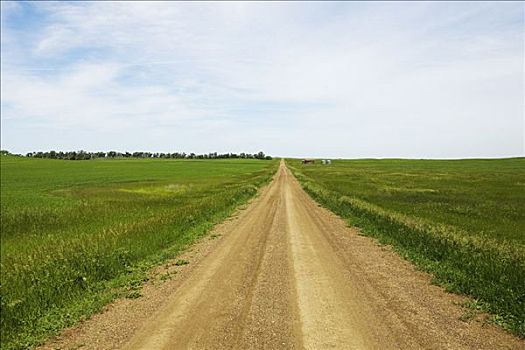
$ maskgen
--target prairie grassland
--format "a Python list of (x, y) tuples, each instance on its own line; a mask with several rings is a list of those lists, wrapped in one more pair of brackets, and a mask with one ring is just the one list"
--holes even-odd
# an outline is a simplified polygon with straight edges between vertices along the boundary
[(318, 202), (362, 229), (363, 233), (378, 238), (381, 242), (393, 245), (396, 250), (423, 269), (433, 274), (435, 282), (444, 286), (450, 291), (467, 294), (475, 299), (474, 305), (493, 314), (492, 320), (521, 336), (525, 336), (525, 158), (484, 160), (337, 160), (326, 166), (320, 164), (302, 165), (299, 160), (287, 160), (290, 167), (303, 186)]
[(2, 156), (1, 161), (1, 345), (2, 349), (21, 349), (30, 347), (44, 338), (96, 311), (113, 298), (126, 292), (135, 297), (149, 267), (177, 254), (183, 248), (206, 233), (213, 225), (226, 217), (238, 206), (254, 196), (259, 186), (269, 181), (277, 168), (277, 161), (246, 160), (116, 160), (65, 161)]

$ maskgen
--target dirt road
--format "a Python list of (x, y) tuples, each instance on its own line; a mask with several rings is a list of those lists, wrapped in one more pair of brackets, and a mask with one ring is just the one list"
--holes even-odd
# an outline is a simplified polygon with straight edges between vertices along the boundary
[(47, 345), (64, 347), (83, 345), (82, 349), (96, 348), (153, 349), (464, 349), (525, 349), (524, 342), (491, 325), (474, 318), (466, 322), (459, 319), (468, 311), (458, 305), (465, 299), (444, 292), (441, 288), (431, 285), (429, 276), (416, 270), (386, 247), (379, 246), (372, 239), (361, 236), (337, 217), (319, 206), (305, 193), (282, 162), (274, 181), (237, 217), (220, 227), (221, 238), (193, 252), (190, 269), (161, 293), (153, 286), (138, 301), (127, 301), (98, 316)]

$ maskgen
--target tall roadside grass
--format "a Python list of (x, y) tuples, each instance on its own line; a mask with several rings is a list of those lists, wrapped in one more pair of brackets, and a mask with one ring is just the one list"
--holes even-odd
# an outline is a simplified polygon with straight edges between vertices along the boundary
[[(139, 285), (145, 277), (149, 267), (177, 254), (180, 250), (208, 232), (213, 225), (227, 217), (235, 208), (255, 195), (259, 187), (270, 180), (277, 167), (276, 161), (175, 161), (165, 160), (149, 161), (147, 171), (143, 160), (125, 161), (96, 161), (79, 164), (87, 176), (76, 176), (63, 167), (78, 166), (66, 164), (62, 161), (34, 159), (30, 164), (4, 164), (2, 190), (8, 191), (2, 199), (1, 296), (1, 349), (25, 349), (100, 309), (105, 303)], [(45, 182), (51, 188), (39, 189), (34, 186), (42, 182), (38, 175), (49, 171), (62, 178)], [(115, 176), (114, 172), (125, 172), (117, 182), (106, 183), (107, 176)], [(101, 174), (92, 175), (97, 166), (105, 167)], [(30, 175), (20, 170), (24, 167), (34, 170)], [(90, 183), (78, 186), (82, 179), (90, 179)], [(165, 166), (174, 172), (165, 171)]]
[[(358, 197), (365, 197), (360, 188), (354, 188), (354, 197), (352, 193), (352, 187), (341, 183), (338, 191), (337, 180), (332, 178), (329, 186), (319, 184), (327, 178), (327, 174), (321, 175), (321, 171), (330, 171), (313, 167), (307, 168), (292, 162), (291, 169), (305, 190), (318, 202), (362, 229), (365, 234), (375, 237), (384, 243), (393, 245), (397, 251), (418, 265), (422, 269), (432, 273), (436, 282), (444, 286), (450, 291), (466, 294), (473, 297), (488, 311), (494, 314), (493, 320), (522, 337), (525, 337), (525, 246), (513, 239), (504, 240), (486, 235), (474, 234), (466, 230), (439, 220), (434, 221), (426, 217), (419, 217), (412, 211), (393, 210), (386, 205), (379, 205)], [(341, 173), (341, 169), (330, 169)], [(302, 172), (308, 172), (308, 177)], [(404, 187), (399, 182), (397, 186)], [(390, 197), (393, 202), (397, 199)], [(375, 176), (376, 183), (380, 183)]]

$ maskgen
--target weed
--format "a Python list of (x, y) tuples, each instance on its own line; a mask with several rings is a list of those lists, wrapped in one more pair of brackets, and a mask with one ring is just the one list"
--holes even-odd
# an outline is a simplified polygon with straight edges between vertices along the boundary
[(142, 294), (137, 290), (132, 290), (134, 291), (129, 292), (126, 297), (130, 299), (136, 299), (142, 296)]
[(161, 281), (165, 281), (172, 278), (170, 273), (169, 272), (165, 272), (167, 273), (164, 273), (160, 275), (160, 279)]

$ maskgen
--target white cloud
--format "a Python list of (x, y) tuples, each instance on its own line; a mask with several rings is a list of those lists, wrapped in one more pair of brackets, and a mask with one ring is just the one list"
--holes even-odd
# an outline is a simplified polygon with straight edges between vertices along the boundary
[[(45, 19), (25, 41), (15, 42), (21, 32), (8, 30), (2, 37), (2, 147), (25, 151), (50, 145), (54, 148), (106, 148), (136, 149), (138, 140), (149, 140), (141, 147), (153, 150), (220, 151), (264, 150), (272, 154), (356, 157), (384, 156), (428, 157), (500, 156), (523, 154), (523, 14), (517, 4), (383, 3), (163, 3), (117, 2), (51, 3), (33, 4)], [(47, 139), (43, 136), (26, 139), (23, 133), (34, 134), (39, 130), (52, 134), (52, 130), (64, 130), (74, 135), (80, 128), (91, 137)], [(3, 19), (3, 29), (13, 19)]]

